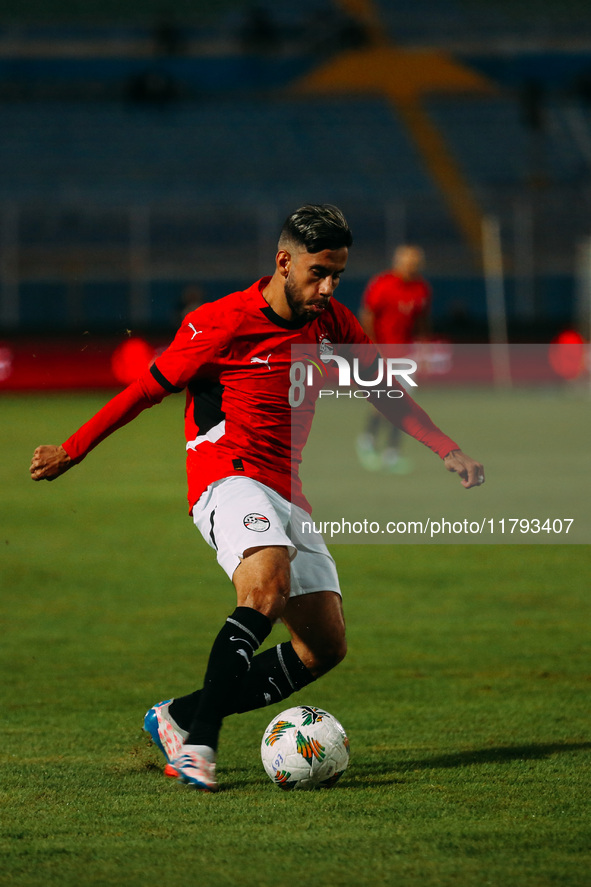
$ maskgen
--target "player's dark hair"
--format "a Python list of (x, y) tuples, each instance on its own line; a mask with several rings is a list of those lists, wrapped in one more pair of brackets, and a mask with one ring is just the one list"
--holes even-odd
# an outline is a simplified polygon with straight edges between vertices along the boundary
[(287, 218), (283, 226), (279, 240), (280, 248), (290, 243), (302, 246), (310, 253), (316, 253), (326, 249), (333, 250), (351, 246), (353, 239), (347, 222), (341, 210), (331, 204), (315, 205), (308, 204), (299, 208)]

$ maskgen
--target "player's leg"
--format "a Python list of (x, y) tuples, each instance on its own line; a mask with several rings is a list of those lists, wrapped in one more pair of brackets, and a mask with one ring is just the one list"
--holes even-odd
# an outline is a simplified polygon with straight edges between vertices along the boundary
[[(321, 536), (303, 529), (309, 522), (309, 515), (300, 508), (292, 506), (270, 491), (274, 510), (282, 521), (290, 526), (291, 540), (298, 555), (291, 561), (290, 596), (283, 616), (292, 635), (292, 641), (282, 643), (255, 656), (236, 693), (225, 695), (223, 716), (236, 712), (244, 712), (281, 701), (308, 684), (343, 658), (345, 650), (345, 631), (336, 566)], [(256, 553), (245, 558), (233, 574), (239, 604), (253, 604), (264, 611), (265, 587), (274, 576), (266, 572), (264, 576), (258, 576), (259, 564)], [(193, 721), (197, 721), (202, 694), (201, 690), (173, 700), (170, 707), (171, 716), (182, 730), (190, 730)], [(284, 559), (281, 569), (287, 571), (287, 563)]]
[(377, 471), (381, 466), (381, 459), (378, 447), (378, 437), (382, 421), (381, 416), (373, 407), (369, 415), (365, 429), (358, 437), (356, 441), (356, 447), (358, 458), (363, 468), (370, 471)]
[[(315, 676), (303, 663), (295, 652), (291, 641), (286, 641), (259, 653), (252, 659), (251, 666), (242, 681), (237, 695), (224, 713), (224, 717), (236, 713), (242, 713), (280, 702), (315, 680)], [(174, 699), (162, 704), (166, 707), (162, 714), (166, 717), (170, 726), (183, 741), (187, 736), (201, 697), (202, 690), (197, 690), (192, 693)], [(156, 743), (162, 748), (161, 740), (155, 738)], [(170, 760), (171, 755), (165, 752), (165, 756)], [(176, 746), (182, 740), (176, 739)], [(154, 735), (154, 730), (147, 730)], [(149, 711), (154, 712), (157, 707)]]
[[(337, 593), (331, 591), (300, 595), (289, 600), (285, 608), (282, 619), (291, 634), (291, 640), (277, 645), (255, 656), (235, 695), (231, 697), (226, 696), (222, 716), (249, 711), (282, 701), (309, 684), (341, 661), (346, 651), (345, 628), (341, 599)], [(168, 709), (175, 729), (186, 737), (193, 721), (198, 719), (199, 706), (203, 691), (199, 690), (185, 696), (175, 698)]]
[[(292, 641), (282, 643), (254, 657), (249, 668), (232, 694), (213, 694), (213, 704), (220, 726), (222, 718), (232, 713), (248, 711), (281, 701), (307, 685), (339, 663), (346, 653), (345, 628), (340, 595), (332, 590), (296, 596), (288, 601), (283, 614), (283, 620), (292, 637)], [(160, 737), (166, 730), (176, 749), (185, 741), (184, 751), (179, 748), (176, 756), (166, 755), (175, 762), (164, 771), (169, 775), (178, 775), (179, 768), (200, 788), (205, 780), (210, 790), (216, 781), (212, 771), (208, 775), (204, 768), (194, 770), (195, 753), (212, 763), (210, 749), (202, 746), (203, 740), (212, 741), (200, 728), (210, 715), (204, 708), (203, 701), (207, 694), (205, 688), (180, 698), (162, 706)], [(189, 737), (182, 726), (188, 727), (193, 722), (195, 731)], [(159, 707), (154, 707), (149, 714), (154, 719), (159, 713)], [(191, 753), (184, 767), (182, 761), (188, 747)], [(221, 698), (225, 707), (219, 708)], [(192, 749), (191, 742), (198, 747)]]
[[(285, 531), (285, 522), (277, 513), (269, 498), (267, 488), (247, 477), (229, 477), (213, 484), (207, 489), (193, 509), (194, 522), (207, 542), (216, 550), (218, 562), (236, 586), (237, 607), (224, 623), (212, 646), (201, 692), (193, 699), (194, 705), (190, 719), (179, 725), (188, 730), (181, 756), (176, 756), (172, 762), (181, 779), (199, 788), (214, 790), (213, 770), (222, 718), (235, 707), (235, 699), (242, 680), (249, 670), (252, 657), (269, 633), (276, 618), (281, 615), (290, 591), (290, 557), (295, 554), (295, 549)], [(168, 716), (177, 721), (176, 701), (169, 707)]]
[[(218, 552), (218, 560), (236, 585), (238, 608), (220, 632), (212, 650), (203, 689), (150, 710), (148, 716), (154, 721), (156, 712), (161, 711), (162, 731), (158, 731), (159, 738), (166, 730), (179, 743), (186, 737), (184, 751), (191, 750), (212, 763), (222, 720), (227, 714), (246, 711), (280, 701), (308, 684), (339, 661), (344, 654), (344, 628), (336, 567), (321, 538), (298, 539), (298, 556), (293, 563), (290, 577), (289, 562), (296, 549), (293, 539), (283, 535), (286, 529), (309, 519), (309, 515), (293, 507), (272, 491), (263, 488), (264, 499), (256, 501), (257, 491), (247, 479), (232, 478), (231, 483), (223, 482), (222, 495), (205, 499), (195, 521), (208, 541)], [(311, 591), (317, 607), (289, 602), (288, 626), (295, 639), (267, 650), (248, 661), (270, 629), (273, 620), (283, 612), (288, 595), (305, 595)], [(252, 527), (268, 541), (285, 539), (286, 545), (247, 547), (243, 543), (252, 539)], [(239, 490), (254, 496), (242, 512), (237, 495)], [(314, 623), (323, 623), (322, 630), (309, 630), (310, 613), (315, 610)], [(311, 670), (299, 657), (296, 647), (311, 665)], [(324, 588), (332, 589), (326, 593), (316, 591)], [(229, 530), (226, 525), (233, 522), (235, 526)], [(194, 785), (200, 780), (188, 778)], [(244, 552), (237, 559), (236, 551)]]
[(290, 595), (290, 557), (286, 546), (266, 546), (252, 547), (245, 550), (243, 557), (233, 574), (232, 579), (236, 591), (237, 606), (253, 609), (263, 614), (273, 621), (281, 617)]
[(281, 618), (291, 634), (291, 640), (256, 656), (235, 698), (233, 711), (246, 711), (283, 700), (296, 691), (301, 689), (341, 661), (346, 651), (345, 630), (339, 582), (335, 563), (320, 534), (303, 529), (309, 525), (309, 516), (303, 509), (272, 497), (277, 512), (289, 527), (290, 537), (297, 553), (290, 566), (290, 593)]
[(285, 546), (252, 547), (244, 551), (243, 558), (233, 575), (238, 605), (219, 631), (211, 650), (203, 684), (181, 754), (174, 760), (173, 765), (182, 780), (198, 788), (215, 790), (212, 766), (215, 762), (219, 734), (224, 716), (235, 709), (241, 683), (250, 668), (252, 658), (271, 630), (273, 623), (282, 613), (289, 595), (290, 581), (289, 553)]
[(301, 594), (291, 598), (285, 608), (282, 619), (291, 634), (291, 644), (297, 656), (315, 679), (326, 673), (342, 661), (346, 654), (347, 648), (341, 595), (333, 591), (320, 591), (315, 593)]
[[(387, 423), (387, 434), (385, 446), (382, 452), (382, 467), (387, 473), (402, 475), (410, 473), (412, 469), (412, 461), (407, 457), (402, 454), (403, 445), (402, 447), (403, 435), (401, 429), (397, 426), (393, 424)], [(413, 390), (405, 378), (400, 379), (403, 388), (409, 392)]]
[[(233, 713), (245, 712), (279, 702), (311, 683), (341, 662), (346, 653), (345, 627), (340, 595), (331, 590), (292, 598), (285, 608), (282, 620), (291, 634), (291, 641), (277, 645), (253, 658), (250, 668), (240, 682), (236, 682), (232, 693), (222, 693), (212, 677), (210, 684), (211, 658), (204, 689), (174, 700), (172, 714), (177, 721), (174, 725), (178, 732), (177, 722), (188, 724), (192, 720), (194, 725), (185, 741), (190, 748), (193, 743), (196, 751), (211, 760), (211, 750), (200, 744), (216, 742), (223, 717)], [(174, 776), (180, 765), (178, 760), (164, 772)], [(212, 733), (211, 717), (212, 709), (217, 717)], [(209, 694), (208, 690), (213, 691), (210, 705), (206, 704)]]
[(402, 432), (397, 426), (389, 425), (387, 444), (382, 454), (382, 464), (384, 469), (390, 473), (395, 474), (406, 474), (410, 472), (412, 468), (411, 460), (401, 454), (401, 444)]
[(215, 751), (223, 717), (235, 708), (241, 682), (249, 671), (254, 654), (270, 632), (274, 621), (282, 615), (289, 595), (290, 581), (290, 563), (286, 547), (255, 547), (244, 552), (244, 558), (233, 574), (237, 598), (237, 606), (220, 631), (212, 647), (202, 689), (187, 739), (187, 744), (211, 746)]

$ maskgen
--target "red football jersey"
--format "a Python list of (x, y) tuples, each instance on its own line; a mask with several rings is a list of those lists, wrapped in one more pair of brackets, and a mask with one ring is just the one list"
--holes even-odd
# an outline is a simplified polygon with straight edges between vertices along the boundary
[(308, 436), (314, 411), (309, 398), (296, 413), (290, 409), (288, 398), (290, 384), (291, 346), (312, 346), (314, 357), (318, 357), (319, 342), (326, 336), (334, 343), (343, 335), (346, 341), (354, 341), (359, 332), (353, 316), (348, 317), (345, 307), (335, 303), (313, 322), (287, 321), (275, 313), (261, 294), (271, 278), (264, 278), (246, 290), (204, 305), (187, 315), (173, 342), (152, 367), (152, 375), (168, 390), (188, 389), (185, 417), (189, 498), (192, 505), (210, 483), (225, 476), (244, 474), (270, 486), (287, 499), (309, 508), (302, 494), (298, 472), (302, 449)]
[(418, 317), (427, 313), (430, 307), (431, 297), (431, 288), (423, 278), (409, 281), (392, 271), (387, 271), (376, 276), (369, 283), (363, 295), (362, 306), (366, 308), (373, 314), (375, 341), (380, 344), (390, 343), (397, 344), (406, 344), (412, 342), (414, 326)]
[[(189, 504), (191, 508), (209, 484), (226, 476), (245, 475), (260, 481), (308, 511), (310, 507), (302, 493), (298, 469), (313, 417), (317, 388), (310, 387), (301, 406), (291, 409), (289, 398), (292, 346), (298, 346), (297, 358), (304, 352), (317, 361), (325, 345), (344, 343), (372, 346), (352, 312), (333, 298), (320, 316), (309, 322), (287, 321), (275, 313), (261, 294), (271, 278), (266, 277), (245, 290), (201, 306), (187, 315), (170, 346), (158, 357), (147, 373), (117, 396), (62, 445), (75, 461), (80, 461), (100, 440), (166, 395), (186, 388), (185, 426)], [(385, 399), (375, 402), (385, 415), (442, 456), (458, 446), (435, 426), (421, 408), (405, 393), (400, 400)]]

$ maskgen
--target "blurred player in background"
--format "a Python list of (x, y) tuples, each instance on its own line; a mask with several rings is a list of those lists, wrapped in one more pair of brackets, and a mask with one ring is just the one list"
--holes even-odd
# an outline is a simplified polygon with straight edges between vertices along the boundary
[[(359, 317), (362, 327), (370, 339), (377, 344), (392, 344), (409, 345), (415, 341), (426, 340), (430, 333), (431, 288), (422, 275), (424, 264), (424, 252), (418, 245), (399, 245), (394, 252), (392, 268), (377, 275), (370, 281), (363, 295)], [(410, 469), (410, 461), (400, 454), (400, 429), (389, 423), (384, 422), (380, 414), (373, 409), (364, 432), (358, 437), (357, 448), (359, 460), (364, 468), (374, 471), (384, 469), (393, 473), (407, 473)], [(381, 448), (379, 440), (381, 431), (386, 438), (385, 446)], [(398, 356), (408, 356), (408, 350), (402, 350)]]

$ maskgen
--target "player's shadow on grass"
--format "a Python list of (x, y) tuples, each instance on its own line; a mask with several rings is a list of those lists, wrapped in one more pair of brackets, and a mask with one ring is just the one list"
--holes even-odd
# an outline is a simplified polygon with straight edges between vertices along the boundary
[[(387, 761), (375, 762), (362, 762), (354, 757), (354, 764), (343, 778), (340, 788), (353, 790), (361, 786), (366, 788), (374, 782), (382, 786), (386, 784), (397, 785), (404, 784), (407, 780), (405, 774), (416, 771), (446, 768), (458, 768), (491, 764), (501, 764), (521, 760), (542, 760), (555, 754), (591, 750), (591, 742), (554, 742), (554, 743), (502, 746), (471, 750), (416, 759), (393, 762), (391, 774), (387, 770)], [(223, 790), (249, 788), (260, 784), (265, 778), (259, 774), (246, 773), (236, 768), (229, 768), (224, 777)]]
[(471, 750), (407, 761), (399, 761), (396, 765), (396, 769), (403, 770), (413, 770), (447, 768), (457, 768), (469, 766), (489, 764), (500, 764), (518, 760), (538, 760), (546, 758), (558, 753), (568, 753), (576, 751), (591, 749), (591, 742), (556, 742), (552, 743), (520, 745), (514, 746), (503, 746)]
[[(473, 767), (494, 764), (505, 764), (515, 761), (542, 760), (556, 754), (577, 752), (591, 749), (591, 742), (554, 742), (554, 743), (502, 746), (469, 750), (459, 752), (416, 759), (391, 761), (384, 759), (380, 761), (359, 762), (359, 769), (352, 766), (344, 780), (351, 789), (362, 784), (366, 787), (372, 783), (397, 785), (407, 783), (408, 775), (416, 771)], [(388, 763), (390, 763), (390, 772), (388, 772)]]

